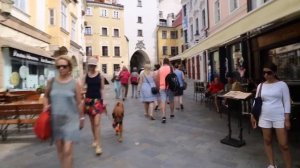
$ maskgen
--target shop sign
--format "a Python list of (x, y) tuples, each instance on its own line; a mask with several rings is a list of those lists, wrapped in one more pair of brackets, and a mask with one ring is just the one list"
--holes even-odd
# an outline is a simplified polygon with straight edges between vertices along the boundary
[(51, 59), (46, 58), (31, 54), (26, 52), (22, 52), (15, 49), (13, 49), (12, 52), (12, 56), (15, 57), (28, 60), (44, 63), (51, 64), (55, 64), (55, 62)]

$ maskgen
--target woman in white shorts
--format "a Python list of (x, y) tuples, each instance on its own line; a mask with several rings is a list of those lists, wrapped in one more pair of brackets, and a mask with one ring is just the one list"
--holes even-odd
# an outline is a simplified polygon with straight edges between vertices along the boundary
[[(264, 142), (264, 146), (266, 154), (268, 159), (269, 165), (267, 168), (276, 168), (274, 161), (273, 151), (272, 146), (272, 128), (274, 128), (276, 133), (280, 149), (281, 150), (283, 159), (285, 163), (285, 168), (291, 168), (292, 164), (291, 157), (288, 145), (287, 130), (290, 129), (290, 116), (289, 118), (291, 107), (289, 89), (286, 83), (282, 81), (280, 81), (276, 75), (277, 67), (273, 63), (269, 63), (264, 66), (263, 70), (263, 74), (266, 81), (260, 84), (257, 88), (259, 88), (262, 84), (261, 95), (263, 101), (260, 118), (259, 116), (258, 126), (262, 128)], [(251, 119), (253, 127), (256, 128), (256, 121), (252, 115)], [(257, 89), (256, 97), (258, 94), (259, 89)]]

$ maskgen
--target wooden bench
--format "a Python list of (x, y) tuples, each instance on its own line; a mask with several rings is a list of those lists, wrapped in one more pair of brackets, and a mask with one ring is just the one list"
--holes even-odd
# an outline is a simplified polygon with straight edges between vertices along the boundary
[(41, 112), (44, 106), (40, 103), (34, 104), (20, 104), (14, 103), (16, 104), (4, 104), (0, 105), (0, 133), (2, 137), (2, 141), (7, 139), (8, 130), (8, 126), (14, 124), (18, 126), (18, 131), (20, 131), (20, 127), (25, 124), (34, 124), (38, 116)]

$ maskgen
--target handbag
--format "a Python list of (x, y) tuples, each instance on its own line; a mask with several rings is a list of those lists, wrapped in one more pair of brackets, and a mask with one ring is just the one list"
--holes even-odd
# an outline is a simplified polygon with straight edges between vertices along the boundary
[(39, 116), (36, 121), (35, 125), (34, 126), (34, 130), (36, 137), (40, 139), (41, 140), (46, 140), (51, 137), (51, 130), (50, 115), (51, 115), (49, 110), (47, 111), (41, 112)]
[(156, 87), (151, 87), (151, 85), (146, 76), (144, 75), (145, 78), (148, 84), (150, 85), (152, 94), (158, 94), (159, 92), (158, 88)]
[(183, 84), (183, 90), (186, 90), (187, 88), (187, 82), (184, 81)]
[(261, 96), (261, 92), (263, 83), (261, 83), (257, 97), (254, 99), (254, 104), (251, 110), (252, 115), (253, 115), (256, 120), (257, 122), (259, 118), (261, 113), (262, 101), (263, 103)]

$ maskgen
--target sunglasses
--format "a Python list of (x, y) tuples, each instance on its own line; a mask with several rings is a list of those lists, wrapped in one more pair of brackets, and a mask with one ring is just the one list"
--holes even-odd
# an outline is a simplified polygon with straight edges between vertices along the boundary
[(263, 71), (263, 74), (272, 75), (274, 73), (271, 71)]
[(69, 67), (69, 65), (56, 65), (56, 69), (61, 69), (61, 68), (65, 69)]

